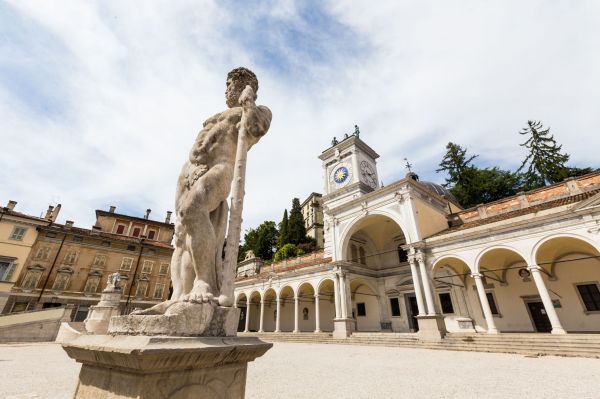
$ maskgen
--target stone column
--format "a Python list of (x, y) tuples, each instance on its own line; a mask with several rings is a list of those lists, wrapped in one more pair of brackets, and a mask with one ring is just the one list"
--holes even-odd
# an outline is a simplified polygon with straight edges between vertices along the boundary
[(419, 268), (421, 273), (423, 288), (425, 295), (426, 302), (428, 313), (428, 315), (434, 315), (436, 314), (434, 302), (431, 287), (429, 281), (427, 270), (424, 259), (423, 253), (420, 250), (415, 257), (419, 264)]
[(335, 314), (335, 318), (337, 319), (341, 318), (340, 299), (339, 279), (339, 275), (338, 274), (334, 274), (334, 292)]
[(540, 271), (542, 269), (537, 265), (532, 265), (527, 268), (531, 271), (531, 273), (534, 281), (541, 298), (549, 319), (552, 326), (552, 334), (566, 334), (566, 332), (563, 328), (558, 317)]
[(321, 332), (320, 325), (320, 306), (319, 293), (315, 294), (315, 331), (313, 332), (317, 333)]
[(261, 298), (260, 316), (259, 325), (259, 331), (257, 331), (261, 333), (264, 332), (264, 307), (265, 303), (264, 302), (264, 298)]
[(425, 307), (423, 299), (421, 287), (420, 280), (418, 273), (414, 256), (409, 256), (408, 261), (410, 266), (413, 283), (418, 308), (419, 316), (426, 315)]
[(281, 307), (281, 301), (279, 297), (276, 300), (276, 323), (275, 332), (279, 333), (280, 331), (281, 333), (280, 327)]
[(249, 328), (250, 314), (251, 303), (250, 299), (247, 300), (246, 313), (245, 328), (244, 332), (249, 332)]
[(498, 332), (493, 317), (487, 296), (485, 290), (482, 279), (482, 274), (478, 273), (474, 273), (470, 275), (475, 280), (477, 291), (487, 325), (488, 329), (488, 334), (497, 334)]
[(346, 285), (346, 281), (345, 274), (340, 274), (340, 281), (339, 283), (341, 296), (340, 294), (341, 315), (344, 319), (348, 318), (347, 300)]
[(295, 306), (294, 313), (295, 314), (294, 319), (294, 333), (298, 333), (299, 331), (299, 298), (296, 294), (294, 298), (295, 302)]

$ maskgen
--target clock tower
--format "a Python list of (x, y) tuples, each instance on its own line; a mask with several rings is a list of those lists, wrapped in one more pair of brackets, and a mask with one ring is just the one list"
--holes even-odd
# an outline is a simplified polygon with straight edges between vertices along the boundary
[(324, 151), (319, 157), (323, 162), (324, 176), (325, 183), (324, 188), (324, 201), (328, 202), (330, 206), (336, 206), (348, 200), (352, 199), (379, 188), (379, 182), (376, 165), (376, 160), (379, 156), (376, 152), (360, 139), (358, 132), (350, 136), (346, 135), (342, 141), (333, 140), (331, 147)]

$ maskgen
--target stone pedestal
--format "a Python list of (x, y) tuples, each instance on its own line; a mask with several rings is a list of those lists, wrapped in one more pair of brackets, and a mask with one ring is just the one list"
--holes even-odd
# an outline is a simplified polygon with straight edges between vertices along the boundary
[(222, 307), (214, 303), (193, 303), (179, 302), (168, 308), (164, 315), (131, 315), (112, 317), (108, 331), (110, 334), (131, 335), (145, 335), (186, 336), (229, 337), (236, 336), (239, 320), (240, 308)]
[(354, 330), (355, 326), (355, 320), (351, 318), (334, 318), (334, 324), (333, 339), (344, 339), (349, 337)]
[(421, 340), (426, 341), (438, 341), (442, 339), (445, 335), (447, 331), (446, 330), (443, 315), (425, 315), (421, 316), (417, 316), (419, 328), (418, 335)]
[(247, 367), (247, 363), (263, 355), (273, 344), (261, 342), (257, 337), (193, 337), (84, 335), (62, 346), (69, 356), (82, 364), (75, 399), (123, 399), (127, 398), (152, 399), (244, 399)]
[(113, 291), (104, 291), (101, 296), (100, 302), (96, 305), (90, 307), (90, 311), (84, 323), (86, 332), (92, 334), (107, 334), (109, 323), (111, 317), (120, 315), (119, 305), (122, 294), (119, 288)]

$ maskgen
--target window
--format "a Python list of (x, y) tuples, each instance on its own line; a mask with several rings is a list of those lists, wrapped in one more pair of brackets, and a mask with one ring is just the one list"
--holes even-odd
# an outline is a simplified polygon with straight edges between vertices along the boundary
[(73, 241), (76, 242), (83, 242), (83, 237), (81, 236), (73, 236)]
[(77, 252), (75, 251), (68, 251), (65, 256), (64, 259), (63, 263), (68, 264), (74, 264), (77, 258)]
[(71, 274), (72, 274), (70, 270), (64, 269), (59, 271), (55, 279), (52, 289), (54, 291), (63, 291), (67, 288), (70, 278)]
[(27, 230), (27, 228), (16, 226), (15, 226), (9, 238), (12, 240), (22, 240)]
[(4, 257), (0, 257), (0, 281), (10, 281), (11, 278), (16, 267), (16, 258)]
[(399, 301), (399, 299), (397, 298), (389, 298), (390, 303), (391, 313), (393, 317), (397, 317), (401, 316)]
[(104, 247), (110, 247), (111, 244), (110, 241), (102, 241), (101, 245)]
[(138, 282), (136, 290), (136, 297), (145, 297), (147, 292), (148, 284), (148, 280), (141, 280), (141, 278)]
[(361, 247), (363, 246), (359, 247), (359, 251), (360, 261), (361, 264), (366, 265), (366, 260), (365, 251), (363, 247)]
[(352, 244), (351, 245), (351, 261), (355, 262), (359, 260), (358, 259), (357, 249), (356, 245)]
[(91, 274), (90, 274), (86, 282), (84, 289), (84, 293), (92, 294), (97, 292), (97, 289), (99, 285), (101, 276), (99, 273), (93, 273)]
[(42, 273), (45, 270), (39, 266), (29, 267), (21, 285), (22, 289), (34, 289), (36, 288), (41, 277)]
[(131, 251), (135, 251), (136, 250), (136, 246), (134, 245), (128, 245), (127, 248), (127, 250)]
[(54, 238), (58, 236), (57, 235), (55, 232), (47, 232), (46, 235), (46, 237), (50, 238)]
[(168, 263), (161, 263), (158, 275), (166, 275), (168, 273), (169, 265)]
[(600, 291), (596, 283), (592, 283), (588, 284), (580, 284), (576, 286), (578, 290), (582, 301), (585, 307), (586, 311), (590, 312), (593, 311), (600, 311)]
[(118, 225), (117, 228), (116, 233), (119, 234), (124, 234), (125, 229), (125, 225)]
[(149, 249), (146, 254), (146, 255), (150, 256), (154, 256), (156, 253), (157, 252), (153, 249)]
[(408, 255), (407, 251), (403, 249), (401, 245), (399, 245), (397, 250), (399, 262), (402, 263), (408, 262)]
[(120, 270), (126, 271), (130, 271), (132, 267), (133, 262), (133, 258), (125, 257), (123, 257), (121, 265)]
[(147, 274), (151, 274), (154, 262), (155, 261), (145, 260), (143, 262), (142, 271), (140, 272)]
[(103, 268), (106, 264), (107, 257), (106, 255), (98, 254), (97, 256), (96, 254), (93, 264), (93, 266)]
[(366, 316), (366, 307), (365, 303), (357, 303), (357, 315), (360, 316)]
[(443, 315), (444, 314), (449, 314), (454, 313), (453, 306), (450, 293), (440, 293), (439, 296), (441, 306)]
[(87, 317), (89, 310), (89, 306), (87, 305), (79, 305), (73, 321), (76, 322), (83, 322)]
[(27, 310), (29, 306), (29, 302), (15, 302), (10, 312), (13, 313), (17, 313), (27, 311)]
[(139, 237), (141, 230), (139, 227), (135, 227), (137, 228), (134, 228), (132, 235), (135, 237)]
[(491, 313), (494, 315), (499, 315), (498, 309), (495, 300), (494, 295), (490, 292), (486, 292), (486, 296), (491, 310)]
[(153, 297), (153, 299), (162, 299), (164, 293), (165, 283), (155, 284), (155, 289)]
[(149, 230), (151, 231), (148, 231), (147, 238), (152, 240), (155, 239), (156, 233), (157, 232), (153, 230)]
[(42, 260), (47, 260), (49, 256), (50, 251), (50, 247), (42, 247), (38, 249), (35, 256), (35, 259)]

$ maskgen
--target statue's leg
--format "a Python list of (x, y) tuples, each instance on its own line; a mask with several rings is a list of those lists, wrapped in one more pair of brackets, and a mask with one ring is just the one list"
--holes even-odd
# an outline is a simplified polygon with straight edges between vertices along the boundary
[(223, 264), (223, 255), (225, 238), (225, 234), (227, 226), (229, 206), (226, 200), (221, 202), (221, 203), (217, 209), (211, 213), (210, 217), (214, 228), (216, 239), (216, 246), (217, 250), (215, 259), (216, 279), (216, 286), (217, 290), (220, 290), (222, 278)]
[(195, 272), (195, 277), (191, 291), (189, 294), (183, 296), (183, 301), (206, 302), (212, 300), (216, 287), (215, 262), (216, 251), (216, 237), (208, 212), (198, 212), (194, 215), (193, 224), (186, 226), (188, 234), (186, 238), (186, 246), (189, 250), (191, 257), (191, 263)]

